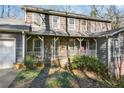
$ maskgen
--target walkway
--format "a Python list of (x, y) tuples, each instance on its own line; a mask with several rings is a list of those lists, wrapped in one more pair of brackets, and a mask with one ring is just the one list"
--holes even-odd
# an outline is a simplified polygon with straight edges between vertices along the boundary
[(17, 75), (18, 71), (17, 71), (13, 69), (0, 69), (0, 88), (8, 88), (9, 84), (10, 85)]

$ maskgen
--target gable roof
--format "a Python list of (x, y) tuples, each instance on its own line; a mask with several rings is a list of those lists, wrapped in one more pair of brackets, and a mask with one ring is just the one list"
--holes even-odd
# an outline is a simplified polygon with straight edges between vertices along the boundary
[(93, 17), (80, 14), (72, 13), (68, 13), (64, 11), (60, 11), (49, 9), (40, 8), (36, 7), (28, 6), (24, 6), (21, 8), (28, 12), (41, 13), (47, 14), (60, 16), (71, 17), (76, 18), (80, 18), (88, 20), (91, 20), (103, 22), (109, 22), (110, 24), (111, 20), (100, 18)]
[(105, 37), (112, 36), (124, 31), (124, 27), (120, 28), (117, 29), (111, 30), (100, 32), (91, 33), (90, 32), (89, 37)]

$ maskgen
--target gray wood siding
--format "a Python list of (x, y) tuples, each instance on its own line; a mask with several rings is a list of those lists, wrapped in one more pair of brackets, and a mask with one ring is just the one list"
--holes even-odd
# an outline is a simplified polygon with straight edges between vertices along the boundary
[[(64, 17), (60, 17), (60, 28), (58, 29), (54, 29), (52, 26), (52, 17), (53, 15), (38, 14), (36, 13), (27, 12), (26, 15), (26, 23), (31, 24), (32, 24), (32, 27), (39, 27), (39, 30), (43, 30), (42, 31), (46, 30), (61, 31), (66, 31), (66, 18)], [(97, 32), (111, 30), (111, 23), (105, 22), (96, 21), (92, 20), (94, 21), (90, 20), (82, 19), (75, 18), (75, 29), (73, 30), (68, 29), (68, 30), (78, 32), (84, 33), (85, 32)], [(34, 24), (35, 19), (34, 18), (36, 17), (34, 17), (36, 14), (41, 16), (37, 18), (39, 18), (38, 23), (39, 25), (39, 19), (40, 21), (41, 26), (40, 24), (40, 26), (36, 24)], [(84, 20), (86, 21), (86, 25), (82, 25), (81, 21)]]
[(97, 53), (99, 60), (103, 63), (107, 63), (107, 39), (105, 38), (101, 38), (97, 39)]
[(16, 62), (22, 62), (22, 34), (18, 34), (10, 33), (0, 33), (0, 37), (3, 38), (8, 39), (8, 38), (12, 39), (10, 38), (15, 38), (16, 40)]

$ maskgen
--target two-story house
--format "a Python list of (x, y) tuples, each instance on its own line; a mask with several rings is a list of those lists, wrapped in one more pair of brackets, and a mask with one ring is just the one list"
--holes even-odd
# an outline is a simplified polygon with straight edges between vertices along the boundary
[(96, 37), (88, 36), (92, 33), (97, 33), (106, 31), (111, 30), (111, 21), (103, 19), (96, 18), (90, 17), (83, 15), (71, 13), (61, 12), (63, 11), (48, 10), (39, 8), (29, 7), (24, 7), (25, 13), (25, 22), (30, 25), (31, 25), (31, 30), (26, 37), (28, 38), (26, 42), (27, 42), (27, 45), (26, 54), (31, 55), (33, 54), (38, 56), (45, 60), (45, 62), (53, 62), (58, 61), (63, 64), (66, 64), (68, 61), (68, 57), (70, 58), (75, 55), (89, 55), (101, 57), (100, 52), (106, 50), (96, 51), (98, 50), (98, 46), (99, 44)]
[(115, 64), (122, 61), (122, 59), (118, 59), (118, 57), (120, 58), (124, 54), (123, 49), (124, 45), (124, 33), (123, 35), (124, 28), (117, 29), (113, 30), (111, 28), (111, 21), (100, 18), (96, 18), (79, 14), (63, 12), (63, 11), (48, 10), (48, 9), (39, 8), (27, 6), (24, 6), (23, 9), (25, 13), (25, 20), (2, 19), (0, 19), (0, 52), (1, 50), (0, 57), (0, 68), (3, 68), (12, 67), (14, 63), (22, 62), (24, 58), (26, 55), (30, 55), (41, 60), (46, 64), (52, 64), (57, 63), (62, 66), (65, 66), (71, 58), (75, 55), (85, 55), (94, 56), (98, 57), (100, 61), (108, 65), (109, 68), (116, 69), (116, 65)]

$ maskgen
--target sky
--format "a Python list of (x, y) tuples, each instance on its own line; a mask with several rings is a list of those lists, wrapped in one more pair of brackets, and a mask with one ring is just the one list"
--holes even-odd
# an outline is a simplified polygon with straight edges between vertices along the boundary
[[(61, 10), (65, 10), (66, 7), (70, 7), (71, 11), (72, 12), (81, 14), (88, 15), (90, 14), (91, 9), (89, 5), (40, 5), (38, 6), (37, 4), (37, 7), (40, 7), (50, 9)], [(11, 7), (13, 8), (11, 12), (11, 15), (15, 14), (12, 12), (15, 11), (14, 9), (13, 11), (14, 7), (15, 7), (16, 11), (16, 15), (17, 17), (22, 19), (23, 17), (24, 19), (24, 11), (20, 8), (23, 6), (19, 5), (21, 6), (18, 5), (14, 6)], [(124, 6), (123, 5), (119, 5), (118, 7), (123, 13), (124, 11)], [(2, 11), (1, 10), (2, 6), (0, 4), (0, 14)], [(8, 14), (5, 13), (4, 15), (6, 16)], [(6, 8), (5, 11), (8, 11)], [(6, 5), (5, 8), (7, 7)]]
[[(71, 12), (73, 12), (87, 15), (89, 14), (90, 10), (89, 6), (85, 5), (71, 5), (70, 8), (71, 8)], [(11, 15), (14, 15), (13, 11), (14, 13), (15, 10), (13, 9), (16, 9), (16, 16), (21, 19), (24, 18), (24, 11), (20, 8), (22, 8), (21, 4), (20, 6), (18, 5), (14, 5), (16, 6), (11, 6), (12, 10), (11, 11)], [(61, 10), (62, 11), (66, 8), (64, 7), (68, 7), (64, 5), (41, 5), (36, 7), (40, 7), (50, 9)], [(4, 5), (5, 9), (5, 12), (9, 11), (8, 10), (6, 5)], [(0, 15), (2, 12), (2, 5), (0, 5)], [(7, 16), (7, 13), (4, 13), (4, 16)], [(36, 5), (35, 4), (35, 6), (36, 6)]]

